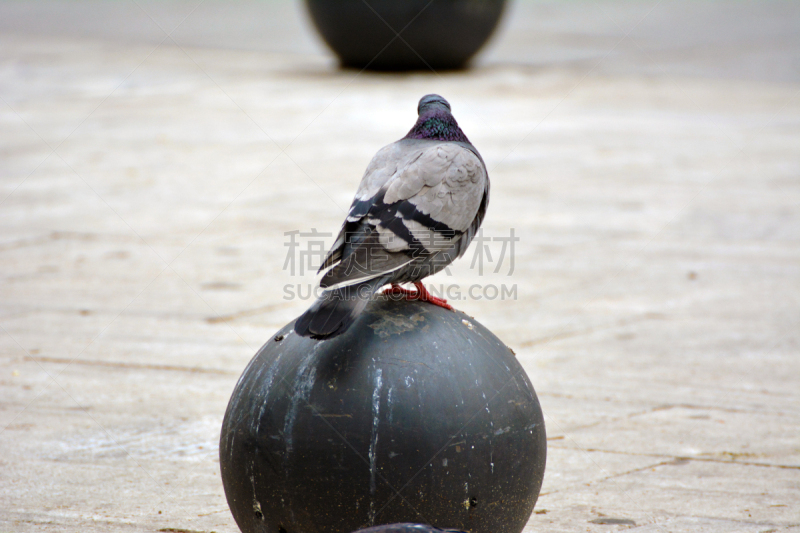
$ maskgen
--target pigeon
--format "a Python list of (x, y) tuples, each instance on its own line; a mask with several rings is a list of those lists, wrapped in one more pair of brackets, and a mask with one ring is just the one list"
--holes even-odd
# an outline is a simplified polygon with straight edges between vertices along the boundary
[[(435, 93), (421, 97), (418, 106), (418, 120), (405, 137), (379, 150), (368, 165), (339, 234), (318, 271), (328, 269), (320, 280), (321, 295), (296, 322), (294, 328), (298, 335), (320, 339), (332, 338), (345, 332), (365, 308), (372, 295), (387, 284), (392, 286), (384, 293), (427, 302), (452, 309), (446, 301), (430, 294), (420, 280), (440, 271), (465, 253), (484, 218), (489, 200), (490, 182), (484, 161), (458, 125), (447, 100)], [(416, 290), (401, 288), (400, 283), (414, 283)]]
[(352, 533), (466, 533), (460, 530), (444, 529), (445, 530), (432, 526), (413, 523), (396, 523), (394, 524), (381, 525), (358, 530)]

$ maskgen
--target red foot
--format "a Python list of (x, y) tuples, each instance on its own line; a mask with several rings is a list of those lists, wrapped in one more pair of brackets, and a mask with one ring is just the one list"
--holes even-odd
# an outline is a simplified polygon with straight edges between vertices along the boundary
[(417, 300), (427, 302), (444, 308), (449, 310), (453, 310), (453, 307), (447, 303), (447, 300), (439, 298), (430, 294), (421, 282), (414, 282), (416, 290), (405, 289), (396, 284), (392, 284), (391, 288), (385, 290), (383, 294), (390, 295), (401, 295), (410, 300)]

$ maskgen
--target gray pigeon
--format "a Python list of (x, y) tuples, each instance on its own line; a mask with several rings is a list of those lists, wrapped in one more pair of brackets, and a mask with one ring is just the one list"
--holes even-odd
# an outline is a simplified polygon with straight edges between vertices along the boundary
[(397, 523), (393, 524), (381, 525), (358, 530), (352, 533), (466, 533), (462, 531), (449, 529), (445, 530), (432, 526), (413, 523)]
[[(321, 339), (342, 334), (364, 309), (372, 295), (383, 286), (391, 284), (390, 294), (402, 294), (411, 299), (417, 299), (452, 309), (445, 301), (429, 294), (420, 280), (436, 273), (464, 254), (482, 222), (488, 205), (490, 184), (487, 170), (480, 154), (463, 133), (452, 114), (450, 104), (439, 95), (429, 94), (419, 101), (417, 122), (404, 138), (379, 150), (367, 167), (340, 233), (319, 270), (329, 269), (319, 283), (324, 292), (294, 324), (298, 335)], [(417, 291), (400, 288), (398, 283), (413, 282)]]

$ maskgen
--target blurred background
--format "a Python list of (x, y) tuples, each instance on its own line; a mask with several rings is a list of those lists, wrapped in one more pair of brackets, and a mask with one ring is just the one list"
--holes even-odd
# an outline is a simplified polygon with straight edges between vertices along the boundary
[[(544, 487), (527, 530), (786, 531), (797, 529), (800, 503), (800, 104), (800, 2), (696, 0), (509, 1), (498, 28), (466, 70), (389, 73), (339, 67), (300, 1), (17, 1), (0, 3), (0, 531), (236, 531), (219, 479), (217, 444), (221, 419), (237, 377), (261, 344), (311, 304), (297, 295), (316, 283), (313, 270), (291, 262), (290, 232), (336, 234), (368, 161), (379, 148), (403, 136), (414, 123), (418, 98), (427, 93), (442, 94), (489, 168), (493, 191), (484, 229), (487, 249), (475, 246), (449, 270), (427, 280), (433, 287), (513, 286), (514, 298), (464, 298), (453, 302), (513, 347), (538, 393), (547, 423), (549, 451)], [(501, 239), (517, 236), (512, 264), (500, 261)], [(482, 271), (474, 253), (487, 253)]]

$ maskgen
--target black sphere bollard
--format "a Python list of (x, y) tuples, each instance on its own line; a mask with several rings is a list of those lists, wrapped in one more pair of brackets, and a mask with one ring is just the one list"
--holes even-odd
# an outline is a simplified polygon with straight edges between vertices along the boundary
[(545, 468), (546, 441), (543, 417), (534, 389), (512, 352), (497, 337), (469, 316), (426, 303), (375, 298), (347, 332), (330, 340), (318, 341), (297, 336), (289, 323), (261, 348), (240, 377), (227, 408), (220, 437), (220, 464), (226, 497), (237, 524), (244, 533), (345, 533), (378, 524), (415, 522), (476, 533), (519, 533), (527, 522), (539, 493)]
[(343, 66), (376, 70), (436, 70), (462, 68), (485, 43), (497, 28), (506, 0), (371, 0), (306, 0), (312, 21), (325, 41), (338, 56)]

